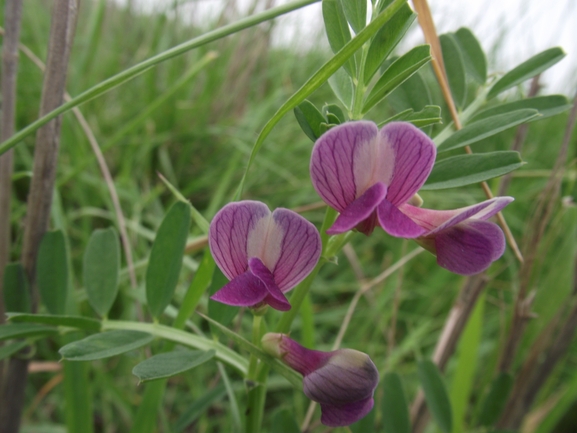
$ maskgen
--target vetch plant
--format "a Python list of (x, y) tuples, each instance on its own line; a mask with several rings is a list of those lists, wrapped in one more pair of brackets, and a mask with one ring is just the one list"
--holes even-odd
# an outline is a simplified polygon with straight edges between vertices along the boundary
[(271, 213), (264, 203), (253, 201), (243, 201), (228, 204), (219, 211), (214, 218), (209, 228), (209, 245), (215, 261), (222, 271), (231, 281), (213, 295), (212, 299), (229, 305), (250, 307), (254, 309), (266, 304), (278, 310), (285, 311), (290, 309), (290, 304), (284, 294), (293, 288), (309, 274), (318, 262), (321, 251), (321, 241), (317, 229), (303, 217), (292, 211), (280, 208)]
[(367, 354), (351, 349), (341, 349), (330, 352), (324, 352), (305, 348), (284, 334), (266, 333), (262, 339), (262, 346), (265, 351), (279, 359), (303, 375), (303, 392), (312, 400), (320, 404), (322, 412), (321, 422), (325, 425), (333, 427), (344, 426), (352, 424), (364, 417), (373, 408), (374, 402), (373, 395), (379, 381), (379, 374), (374, 364)]
[[(43, 109), (38, 120), (24, 98), (18, 102), (21, 131), (0, 143), (0, 154), (72, 106), (104, 174), (104, 182), (89, 174), (95, 155), (71, 139), (70, 122), (63, 122), (63, 158), (45, 150), (57, 175), (54, 200), (25, 207), (23, 199), (10, 200), (0, 250), (10, 251), (0, 262), (22, 257), (6, 266), (0, 290), (10, 323), (0, 327), (0, 360), (11, 357), (6, 375), (0, 367), (0, 431), (17, 433), (22, 395), (38, 394), (25, 412), (27, 428), (38, 431), (37, 423), (72, 432), (228, 431), (232, 433), (295, 432), (344, 431), (421, 433), (428, 428), (427, 410), (442, 432), (518, 429), (522, 421), (548, 418), (535, 433), (552, 433), (554, 423), (573, 402), (577, 383), (573, 373), (555, 371), (573, 339), (577, 314), (573, 273), (577, 248), (576, 211), (569, 198), (558, 207), (559, 195), (575, 195), (572, 172), (562, 173), (570, 148), (570, 126), (533, 219), (522, 218), (523, 203), (534, 199), (546, 171), (534, 166), (510, 183), (519, 206), (508, 208), (506, 217), (499, 214), (514, 198), (492, 196), (494, 190), (505, 196), (508, 187), (482, 183), (486, 200), (478, 203), (478, 184), (521, 168), (522, 133), (508, 149), (504, 130), (562, 113), (570, 107), (564, 95), (537, 96), (537, 79), (528, 98), (520, 98), (524, 82), (563, 58), (561, 48), (547, 49), (500, 77), (488, 73), (484, 51), (472, 32), (463, 28), (437, 38), (424, 0), (322, 0), (322, 16), (333, 55), (321, 66), (317, 52), (251, 42), (268, 40), (271, 26), (260, 26), (234, 42), (234, 49), (220, 42), (218, 66), (229, 65), (227, 75), (211, 69), (196, 48), (307, 5), (316, 0), (297, 0), (234, 21), (234, 8), (226, 9), (219, 20), (224, 26), (190, 39), (200, 29), (170, 13), (159, 19), (158, 31), (147, 32), (156, 13), (144, 19), (129, 8), (121, 14), (106, 14), (107, 2), (96, 2), (81, 39), (89, 48), (79, 62), (73, 49), (70, 89), (79, 90), (88, 82), (96, 84), (61, 106)], [(19, 149), (14, 174), (0, 180), (2, 195), (26, 194), (27, 178), (44, 180), (43, 170)], [(61, 370), (39, 390), (37, 380), (26, 383), (28, 361), (53, 367), (53, 347), (61, 347)], [(519, 270), (505, 261), (491, 270), (491, 264), (526, 230)], [(398, 44), (417, 17), (429, 44), (401, 50)], [(18, 231), (23, 217), (52, 231), (30, 244)], [(115, 69), (133, 58), (133, 46), (143, 46), (139, 52), (162, 52), (122, 71)], [(528, 130), (544, 162), (552, 150), (549, 130), (546, 143), (539, 143), (539, 127)], [(101, 29), (112, 29), (116, 49), (100, 54)], [(452, 210), (422, 209), (421, 190), (428, 201), (433, 193)], [(65, 402), (64, 409), (31, 411), (45, 397)], [(24, 8), (25, 21), (47, 26), (40, 8)], [(442, 270), (418, 247), (408, 253), (404, 239), (411, 239), (436, 256), (437, 264), (461, 277)], [(118, 15), (157, 41), (150, 48), (130, 26), (118, 25)], [(156, 169), (176, 199), (151, 184)], [(293, 108), (302, 131), (316, 144), (305, 141), (295, 122), (279, 122)], [(109, 101), (96, 98), (122, 84), (113, 95), (116, 110), (111, 117)], [(7, 27), (3, 47), (19, 45), (13, 28)], [(99, 360), (132, 352), (123, 362), (71, 362)], [(299, 88), (280, 105), (278, 97), (295, 82)], [(124, 102), (124, 83), (142, 73), (134, 86)], [(115, 217), (106, 197), (89, 192), (94, 188), (111, 193)], [(117, 222), (116, 230), (99, 231), (107, 217)], [(440, 100), (428, 62), (437, 74), (444, 101)], [(403, 374), (418, 378), (405, 391)], [(47, 59), (62, 59), (51, 43)], [(391, 236), (369, 237), (378, 226)], [(36, 59), (23, 40), (23, 53), (39, 65)], [(85, 117), (76, 106), (90, 99)], [(498, 93), (516, 87), (504, 103)], [(76, 1), (62, 0), (54, 4), (75, 7)], [(115, 194), (115, 182), (122, 186), (121, 202)], [(2, 71), (15, 57), (4, 55)], [(500, 306), (496, 308), (483, 310), (485, 300)], [(194, 105), (179, 99), (194, 94)], [(6, 23), (18, 18), (6, 10)], [(207, 150), (203, 137), (210, 137), (213, 145)], [(2, 101), (11, 99), (2, 84)], [(281, 207), (274, 211), (258, 199)], [(258, 133), (251, 150), (245, 144)], [(553, 397), (541, 392), (545, 382)], [(131, 372), (144, 382), (138, 388)], [(161, 51), (172, 40), (180, 44)], [(52, 388), (61, 377), (65, 386)], [(495, 151), (482, 152), (488, 142)]]

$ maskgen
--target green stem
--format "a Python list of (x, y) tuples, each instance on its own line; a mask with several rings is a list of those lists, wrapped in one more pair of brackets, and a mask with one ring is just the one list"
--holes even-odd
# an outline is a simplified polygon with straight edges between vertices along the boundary
[(187, 346), (206, 351), (212, 349), (216, 351), (216, 358), (224, 363), (233, 367), (245, 377), (248, 372), (248, 363), (244, 357), (220, 343), (207, 338), (197, 336), (184, 331), (156, 323), (148, 323), (125, 321), (106, 320), (102, 322), (102, 331), (110, 330), (114, 329), (142, 331), (163, 339)]
[(139, 75), (160, 63), (198, 47), (245, 29), (316, 2), (320, 0), (299, 0), (294, 2), (269, 9), (261, 13), (250, 16), (233, 23), (207, 33), (163, 52), (125, 70), (99, 83), (85, 91), (68, 102), (60, 106), (24, 128), (7, 140), (0, 144), (0, 155), (16, 145), (26, 137), (59, 115), (79, 105), (105, 93), (125, 82)]
[(357, 70), (357, 84), (356, 82), (354, 97), (352, 111), (351, 120), (361, 120), (363, 115), (362, 111), (363, 101), (367, 88), (367, 87), (364, 81), (364, 75), (365, 65), (367, 57), (369, 46), (368, 42), (363, 45), (361, 53), (361, 59), (359, 68)]
[[(261, 330), (262, 315), (253, 315), (252, 338), (252, 344), (260, 348)], [(249, 367), (247, 379), (253, 381), (256, 379), (257, 368), (258, 362), (258, 358), (253, 354), (251, 354), (249, 363)]]

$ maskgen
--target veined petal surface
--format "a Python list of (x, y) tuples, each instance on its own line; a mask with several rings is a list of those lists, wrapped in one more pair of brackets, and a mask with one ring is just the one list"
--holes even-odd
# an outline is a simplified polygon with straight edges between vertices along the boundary
[(497, 260), (503, 254), (505, 247), (505, 239), (502, 230), (493, 222), (472, 219), (447, 228), (434, 236), (438, 264), (452, 272), (463, 275), (472, 275), (483, 271), (489, 267), (493, 261)]
[(226, 277), (231, 280), (245, 272), (248, 267), (247, 247), (249, 234), (254, 228), (258, 221), (270, 215), (270, 211), (264, 203), (253, 201), (232, 202), (223, 207), (215, 216), (210, 224), (208, 240), (211, 251), (215, 261)]
[(280, 311), (286, 311), (290, 310), (291, 306), (287, 299), (277, 285), (272, 274), (259, 258), (254, 257), (249, 259), (249, 266), (250, 272), (260, 280), (265, 286), (268, 293), (264, 300), (270, 306)]
[(378, 148), (378, 129), (375, 123), (367, 121), (345, 122), (329, 130), (318, 139), (313, 148), (310, 166), (311, 179), (315, 189), (327, 204), (341, 212), (373, 184), (369, 181), (373, 177), (375, 166), (374, 155)]
[(383, 127), (379, 133), (379, 137), (385, 154), (391, 155), (394, 159), (392, 178), (388, 184), (389, 188), (387, 198), (391, 203), (397, 206), (407, 202), (421, 187), (425, 182), (433, 167), (436, 156), (436, 147), (431, 139), (422, 131), (410, 123), (404, 122), (391, 122)]
[(425, 236), (433, 235), (450, 227), (458, 224), (468, 219), (481, 220), (485, 220), (493, 216), (514, 200), (512, 197), (497, 197), (471, 206), (453, 210), (443, 210), (441, 211), (416, 207), (408, 204), (404, 204), (400, 206), (400, 210), (418, 224), (430, 231)]
[(337, 218), (332, 226), (326, 231), (330, 235), (344, 233), (354, 228), (365, 220), (370, 217), (380, 203), (385, 197), (387, 193), (387, 187), (383, 182), (378, 182), (364, 192), (360, 197), (355, 200), (344, 209)]
[[(275, 223), (277, 230), (282, 233), (279, 258), (274, 267), (271, 271), (274, 276), (274, 280), (283, 293), (291, 289), (304, 279), (312, 270), (316, 265), (320, 257), (322, 246), (320, 236), (315, 226), (297, 213), (284, 208), (278, 208), (273, 212), (272, 217)], [(266, 260), (262, 261), (266, 264)]]

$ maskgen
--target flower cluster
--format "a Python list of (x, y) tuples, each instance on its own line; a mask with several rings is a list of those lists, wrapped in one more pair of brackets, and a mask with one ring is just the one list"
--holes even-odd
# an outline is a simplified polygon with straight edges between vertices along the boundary
[(512, 197), (498, 197), (470, 207), (447, 211), (422, 209), (411, 204), (411, 200), (425, 182), (434, 164), (437, 149), (429, 137), (410, 123), (398, 122), (389, 123), (379, 131), (372, 121), (349, 122), (333, 128), (318, 139), (313, 149), (310, 166), (311, 178), (315, 189), (325, 202), (341, 213), (328, 231), (329, 234), (338, 234), (355, 229), (369, 236), (377, 225), (392, 236), (413, 239), (437, 256), (437, 261), (439, 265), (453, 272), (464, 275), (472, 275), (484, 270), (503, 254), (505, 245), (504, 235), (497, 225), (487, 220), (512, 201)]
[[(458, 274), (471, 275), (483, 271), (503, 254), (505, 246), (504, 234), (499, 227), (488, 220), (513, 200), (509, 197), (499, 197), (462, 209), (440, 211), (420, 208), (416, 194), (432, 171), (437, 149), (428, 136), (409, 123), (393, 122), (379, 130), (372, 121), (355, 121), (334, 127), (319, 138), (313, 147), (310, 169), (313, 186), (326, 203), (340, 213), (327, 234), (334, 235), (355, 229), (369, 236), (378, 225), (391, 236), (413, 239), (435, 255), (440, 266)], [(285, 295), (312, 271), (320, 258), (322, 247), (318, 231), (311, 223), (293, 211), (280, 208), (271, 212), (265, 204), (254, 201), (228, 203), (216, 214), (209, 228), (209, 245), (216, 263), (230, 282), (213, 295), (212, 299), (226, 304), (258, 309), (267, 305), (282, 311), (290, 310), (291, 306)], [(351, 424), (366, 415), (372, 409), (374, 390), (378, 383), (378, 372), (367, 354), (348, 349), (326, 352), (306, 349), (283, 334), (266, 334), (262, 341), (263, 349), (282, 360), (304, 376), (304, 393), (322, 406), (322, 423), (329, 426), (341, 426)]]

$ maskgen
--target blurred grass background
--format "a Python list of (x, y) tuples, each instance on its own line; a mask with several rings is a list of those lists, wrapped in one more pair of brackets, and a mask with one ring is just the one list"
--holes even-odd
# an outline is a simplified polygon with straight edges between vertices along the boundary
[[(271, 32), (275, 25), (269, 23), (197, 49), (148, 71), (111, 92), (80, 107), (95, 134), (110, 167), (127, 221), (136, 264), (146, 259), (157, 227), (174, 198), (157, 176), (158, 171), (176, 186), (208, 219), (233, 196), (257, 134), (276, 109), (330, 56), (325, 41), (301, 51), (297, 44), (271, 45)], [(410, 398), (417, 388), (415, 360), (430, 355), (446, 316), (464, 279), (438, 267), (432, 254), (421, 254), (400, 272), (367, 294), (360, 302), (342, 345), (368, 352), (381, 371), (394, 370), (402, 375)], [(122, 6), (104, 0), (82, 1), (68, 80), (68, 92), (73, 95), (150, 56), (241, 16), (237, 2), (231, 0), (201, 28), (176, 18), (169, 7), (144, 13), (129, 2)], [(75, 118), (69, 113), (64, 116), (52, 223), (63, 227), (69, 237), (75, 292), (82, 299), (81, 267), (83, 251), (93, 230), (115, 224), (112, 203), (90, 146)], [(250, 173), (243, 198), (263, 200), (271, 207), (297, 207), (320, 201), (309, 180), (308, 165), (312, 144), (291, 116), (286, 116), (267, 140)], [(567, 114), (532, 123), (522, 156), (529, 163), (516, 173), (509, 192), (517, 199), (504, 214), (518, 240), (522, 236), (531, 207), (545, 183), (563, 135)], [(535, 277), (539, 300), (534, 307), (543, 319), (532, 322), (520, 360), (529, 344), (563, 300), (561, 296), (572, 281), (575, 231), (574, 208), (560, 208), (548, 233)], [(96, 432), (128, 432), (142, 392), (130, 370), (146, 354), (135, 352), (127, 355), (93, 363), (90, 370)], [(313, 285), (311, 296), (315, 327), (296, 319), (293, 336), (324, 351), (331, 347), (358, 283), (354, 270), (354, 255), (339, 254), (339, 266), (327, 265)], [(483, 328), (469, 415), (473, 416), (491, 378), (513, 297), (515, 258), (510, 251), (493, 266), (483, 314)], [(44, 372), (31, 375), (23, 432), (63, 432), (64, 416), (60, 386), (52, 380), (58, 373)], [(182, 416), (194, 413), (195, 403), (218, 383), (215, 367), (206, 365), (170, 380), (159, 422), (160, 430), (168, 432)], [(417, 245), (387, 236), (378, 229), (370, 239), (356, 233), (351, 242), (365, 277), (373, 278)], [(33, 137), (16, 148), (12, 230), (14, 235), (13, 260), (20, 256), (22, 227), (33, 157)], [(37, 118), (42, 80), (42, 73), (21, 53), (18, 79), (17, 130)], [(50, 1), (25, 2), (21, 42), (44, 60), (49, 31)], [(227, 403), (220, 393), (184, 432), (230, 432)], [(463, 206), (485, 199), (480, 188), (475, 187), (422, 193), (426, 207), (443, 209)], [(271, 411), (294, 404), (296, 416), (301, 419), (308, 403), (305, 397), (273, 378), (267, 406)], [(576, 380), (577, 346), (543, 392), (537, 405), (544, 404)], [(133, 292), (125, 272), (120, 295), (113, 309), (112, 318), (135, 319)], [(562, 195), (576, 197), (576, 146), (572, 144)], [(212, 63), (169, 95), (175, 84), (210, 50), (219, 54)], [(508, 131), (477, 146), (489, 150), (510, 149), (515, 131)], [(201, 255), (192, 253), (186, 261), (178, 291), (182, 295), (190, 281)], [(394, 348), (388, 339), (396, 288), (401, 287)], [(58, 360), (57, 347), (48, 340), (39, 344), (36, 359)], [(337, 102), (326, 84), (310, 98), (317, 106)], [(372, 115), (379, 121), (391, 116), (398, 106), (381, 105)], [(429, 69), (422, 74), (432, 90), (433, 103), (442, 104)], [(324, 211), (316, 210), (303, 214), (319, 227)], [(513, 101), (528, 90), (522, 86), (505, 96)], [(449, 386), (459, 357), (455, 356), (447, 371)], [(248, 316), (240, 316), (234, 326), (249, 329)], [(142, 293), (144, 267), (140, 266), (138, 277)], [(272, 414), (267, 414), (265, 425), (272, 431)], [(243, 401), (244, 389), (238, 380), (239, 402)], [(255, 0), (253, 6), (261, 8), (266, 2)], [(85, 302), (82, 313), (93, 314)], [(274, 323), (276, 312), (270, 312), (269, 323)], [(325, 38), (319, 27), (318, 38)], [(497, 179), (490, 184), (496, 190)]]

